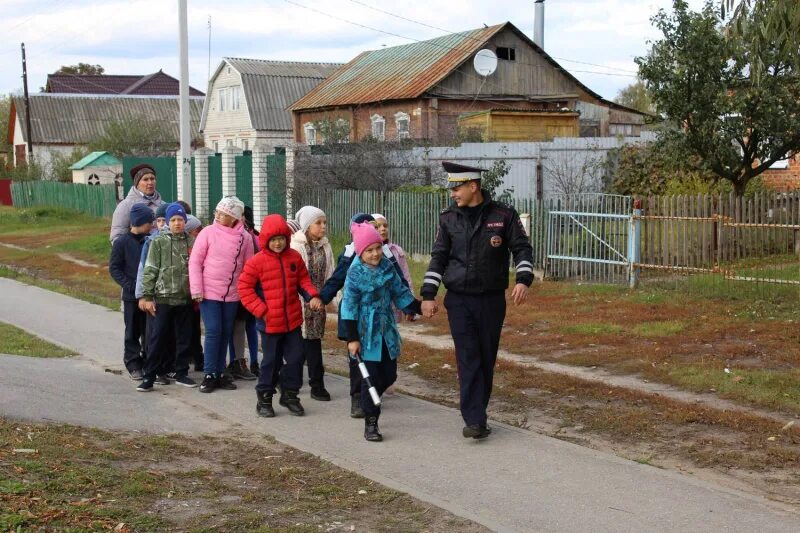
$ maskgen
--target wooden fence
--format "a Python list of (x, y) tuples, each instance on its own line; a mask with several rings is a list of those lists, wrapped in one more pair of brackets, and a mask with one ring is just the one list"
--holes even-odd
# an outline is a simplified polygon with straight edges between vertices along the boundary
[(641, 262), (654, 268), (662, 267), (676, 270), (709, 269), (737, 263), (749, 259), (800, 253), (800, 193), (771, 193), (758, 193), (752, 197), (737, 197), (733, 195), (685, 195), (641, 198), (643, 212), (642, 221)]
[(90, 215), (100, 217), (111, 217), (117, 204), (116, 195), (116, 185), (90, 185), (44, 181), (22, 181), (12, 183), (11, 189), (13, 205), (17, 207), (51, 206), (72, 209)]

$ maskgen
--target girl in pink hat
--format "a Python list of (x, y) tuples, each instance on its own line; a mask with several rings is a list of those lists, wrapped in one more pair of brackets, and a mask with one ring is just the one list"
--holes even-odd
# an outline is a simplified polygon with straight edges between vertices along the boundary
[[(397, 358), (400, 354), (401, 342), (394, 315), (392, 304), (409, 314), (420, 313), (420, 303), (403, 283), (393, 264), (383, 256), (383, 240), (375, 228), (368, 223), (350, 225), (356, 256), (348, 270), (341, 307), (340, 317), (346, 328), (349, 352), (352, 356), (359, 355), (367, 368), (373, 384), (380, 396), (397, 379)], [(361, 406), (366, 415), (364, 436), (366, 440), (374, 442), (383, 440), (378, 425), (380, 406), (376, 406), (367, 390), (367, 383), (362, 379)]]

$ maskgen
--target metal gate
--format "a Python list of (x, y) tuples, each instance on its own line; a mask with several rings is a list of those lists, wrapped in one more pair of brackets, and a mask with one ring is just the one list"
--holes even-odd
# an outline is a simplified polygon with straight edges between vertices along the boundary
[(551, 279), (562, 280), (566, 279), (613, 283), (635, 283), (638, 246), (638, 225), (634, 223), (632, 197), (626, 196), (598, 194), (581, 194), (548, 199), (545, 276)]

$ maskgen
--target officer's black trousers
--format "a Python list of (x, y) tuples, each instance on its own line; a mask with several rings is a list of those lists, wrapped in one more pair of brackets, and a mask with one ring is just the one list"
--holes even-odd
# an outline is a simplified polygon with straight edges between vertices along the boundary
[(469, 295), (448, 291), (444, 300), (456, 352), (460, 387), (460, 406), (465, 425), (486, 424), (486, 411), (492, 391), (493, 376), (502, 327), (506, 311), (506, 304), (504, 291), (489, 292), (478, 295)]

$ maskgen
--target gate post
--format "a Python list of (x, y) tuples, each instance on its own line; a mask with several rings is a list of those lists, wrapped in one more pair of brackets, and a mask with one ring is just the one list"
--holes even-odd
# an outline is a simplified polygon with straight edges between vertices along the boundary
[(242, 155), (243, 151), (242, 149), (234, 146), (225, 146), (222, 151), (222, 195), (225, 196), (236, 195), (236, 156)]
[(200, 148), (194, 151), (195, 169), (195, 205), (192, 206), (196, 216), (202, 220), (207, 220), (211, 215), (211, 210), (209, 204), (209, 182), (208, 157), (214, 154), (213, 150), (206, 148)]
[(641, 204), (641, 200), (638, 199), (634, 201), (634, 207), (633, 214), (630, 218), (629, 226), (628, 245), (629, 281), (629, 288), (635, 288), (639, 285), (640, 268), (635, 266), (641, 262), (641, 219), (639, 218), (642, 214)]
[(268, 205), (269, 190), (268, 181), (267, 158), (269, 154), (269, 146), (265, 143), (258, 141), (255, 146), (252, 154), (253, 190), (253, 203), (254, 221), (256, 228), (260, 230), (263, 219), (268, 213)]

